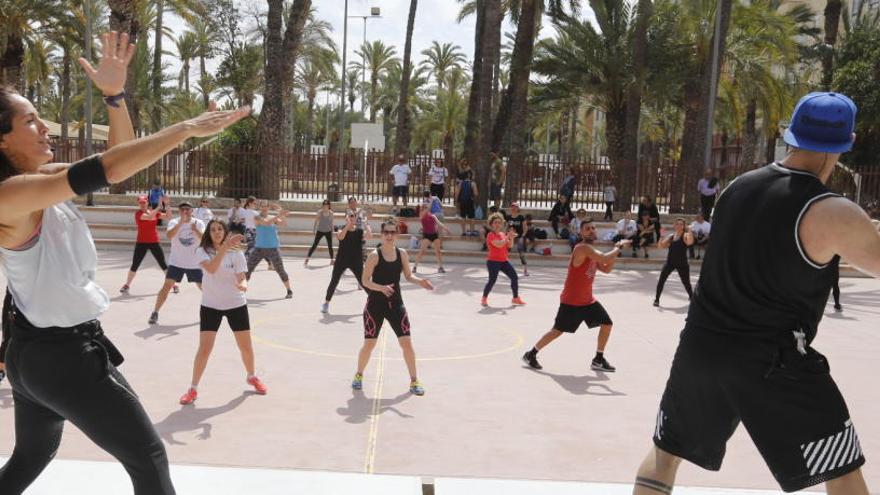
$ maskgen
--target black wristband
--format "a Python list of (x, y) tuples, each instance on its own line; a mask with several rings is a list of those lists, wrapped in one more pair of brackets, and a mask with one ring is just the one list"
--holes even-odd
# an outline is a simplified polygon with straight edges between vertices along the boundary
[(107, 180), (106, 175), (101, 159), (101, 155), (93, 155), (72, 164), (68, 170), (68, 182), (72, 190), (78, 195), (84, 195), (101, 189), (110, 185)]
[(104, 96), (104, 100), (106, 104), (110, 106), (115, 108), (119, 108), (120, 106), (118, 102), (119, 100), (123, 100), (125, 96), (125, 92), (124, 91), (118, 94), (109, 96)]

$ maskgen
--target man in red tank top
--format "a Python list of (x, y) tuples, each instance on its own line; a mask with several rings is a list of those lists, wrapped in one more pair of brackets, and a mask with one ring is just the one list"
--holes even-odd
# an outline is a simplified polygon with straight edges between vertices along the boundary
[(579, 232), (582, 240), (574, 249), (571, 255), (564, 287), (560, 297), (560, 304), (553, 328), (540, 338), (533, 348), (521, 357), (532, 369), (543, 369), (537, 359), (537, 352), (564, 333), (574, 333), (583, 321), (590, 328), (600, 327), (596, 354), (590, 365), (593, 370), (611, 372), (617, 370), (604, 358), (604, 349), (609, 339), (613, 323), (603, 306), (594, 298), (592, 290), (596, 272), (610, 273), (617, 259), (619, 251), (632, 242), (628, 240), (617, 241), (614, 250), (604, 253), (591, 246), (597, 237), (597, 231), (592, 219), (587, 219), (581, 223)]

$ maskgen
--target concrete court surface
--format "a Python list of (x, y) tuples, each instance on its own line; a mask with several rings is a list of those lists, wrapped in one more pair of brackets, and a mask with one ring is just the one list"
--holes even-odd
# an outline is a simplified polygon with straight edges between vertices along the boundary
[[(278, 276), (261, 265), (252, 280), (249, 296), (258, 372), (270, 389), (268, 396), (251, 395), (230, 332), (224, 324), (194, 406), (181, 407), (176, 401), (189, 385), (192, 359), (197, 345), (199, 290), (184, 283), (180, 295), (171, 294), (156, 326), (146, 324), (162, 275), (149, 256), (127, 296), (118, 294), (130, 261), (130, 252), (100, 252), (99, 281), (114, 300), (102, 320), (106, 331), (127, 358), (121, 369), (135, 388), (166, 444), (172, 464), (397, 474), (426, 477), (463, 477), (628, 483), (650, 443), (657, 407), (687, 307), (686, 295), (677, 279), (671, 276), (659, 309), (651, 306), (657, 272), (630, 271), (598, 276), (595, 291), (616, 323), (606, 355), (619, 372), (601, 375), (588, 369), (595, 346), (595, 332), (583, 328), (573, 336), (566, 335), (541, 353), (542, 372), (524, 368), (519, 356), (552, 325), (565, 270), (536, 268), (530, 278), (520, 278), (525, 307), (511, 308), (509, 282), (501, 275), (486, 309), (477, 304), (487, 274), (481, 266), (449, 265), (445, 275), (437, 274), (431, 257), (419, 270), (436, 285), (434, 292), (403, 282), (425, 397), (412, 397), (407, 391), (408, 377), (392, 332), (386, 326), (366, 374), (364, 392), (353, 393), (349, 386), (362, 336), (361, 312), (366, 298), (349, 275), (345, 276), (326, 316), (318, 312), (331, 271), (322, 249), (305, 269), (300, 258), (286, 258), (295, 298), (286, 301)], [(841, 279), (845, 311), (838, 315), (829, 309), (815, 344), (831, 361), (833, 373), (847, 400), (868, 461), (864, 472), (872, 490), (880, 490), (880, 465), (873, 461), (880, 450), (880, 431), (872, 419), (880, 416), (880, 388), (873, 383), (877, 370), (880, 282), (872, 279)], [(682, 486), (779, 490), (741, 427), (731, 441), (722, 471), (714, 474), (684, 464), (678, 480)], [(69, 423), (57, 458), (69, 460), (111, 460)], [(0, 389), (0, 455), (9, 455), (13, 445), (13, 406), (8, 381)]]

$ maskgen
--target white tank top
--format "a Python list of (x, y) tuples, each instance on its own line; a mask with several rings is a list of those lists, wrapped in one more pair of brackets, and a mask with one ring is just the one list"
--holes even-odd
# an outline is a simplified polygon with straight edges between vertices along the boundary
[(84, 218), (72, 203), (64, 202), (49, 207), (44, 210), (41, 230), (38, 239), (22, 251), (0, 248), (0, 261), (7, 279), (9, 289), (18, 310), (36, 327), (70, 327), (98, 318), (109, 306), (109, 296), (96, 282), (97, 255), (93, 240)]

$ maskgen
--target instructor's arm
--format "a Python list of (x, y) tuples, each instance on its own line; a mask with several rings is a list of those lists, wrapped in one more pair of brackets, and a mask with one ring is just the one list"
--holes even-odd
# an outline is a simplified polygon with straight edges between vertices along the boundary
[(815, 263), (822, 264), (829, 263), (835, 254), (839, 256), (860, 270), (875, 277), (880, 277), (880, 233), (877, 226), (859, 206), (844, 198), (832, 197), (813, 204), (804, 216), (799, 228), (799, 236), (806, 255)]

